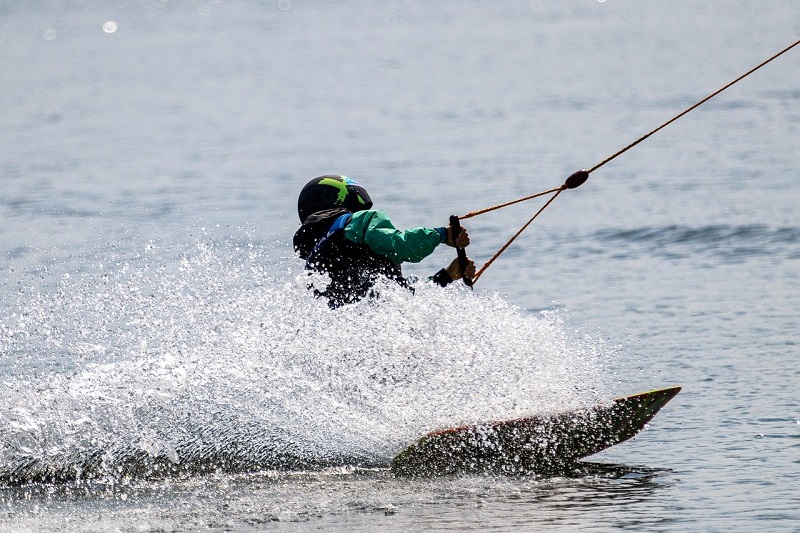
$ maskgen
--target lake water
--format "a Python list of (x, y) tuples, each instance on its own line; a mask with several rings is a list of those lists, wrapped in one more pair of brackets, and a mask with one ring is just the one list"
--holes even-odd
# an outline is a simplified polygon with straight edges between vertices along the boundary
[[(6, 1), (0, 8), (0, 397), (0, 531), (341, 531), (476, 530), (800, 531), (800, 214), (800, 48), (796, 48), (600, 169), (581, 188), (563, 192), (481, 278), (473, 292), (458, 284), (445, 291), (419, 283), (415, 296), (387, 286), (381, 299), (333, 312), (308, 292), (301, 264), (291, 251), (297, 192), (310, 177), (338, 172), (359, 180), (399, 227), (444, 225), (448, 217), (556, 187), (574, 170), (593, 166), (800, 37), (800, 15), (795, 0), (705, 1), (334, 2), (199, 0), (67, 0), (38, 2)], [(449, 425), (581, 407), (618, 396), (673, 385), (684, 389), (636, 439), (603, 452), (570, 476), (469, 476), (417, 480), (397, 479), (386, 468), (393, 455), (424, 432)], [(469, 255), (481, 266), (544, 202), (535, 200), (465, 221), (472, 237)], [(425, 277), (450, 261), (453, 251), (443, 248), (406, 273)]]

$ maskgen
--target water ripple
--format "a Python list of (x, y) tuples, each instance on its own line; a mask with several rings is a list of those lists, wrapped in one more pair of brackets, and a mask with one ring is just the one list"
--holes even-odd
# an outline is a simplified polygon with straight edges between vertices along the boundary
[(749, 225), (711, 225), (694, 227), (681, 225), (672, 225), (657, 227), (646, 227), (631, 229), (606, 229), (595, 232), (592, 237), (601, 243), (614, 246), (615, 253), (623, 252), (629, 248), (643, 247), (650, 252), (668, 256), (692, 254), (702, 254), (732, 258), (740, 258), (746, 256), (784, 256), (797, 259), (800, 246), (800, 227), (785, 227), (773, 228), (763, 224)]

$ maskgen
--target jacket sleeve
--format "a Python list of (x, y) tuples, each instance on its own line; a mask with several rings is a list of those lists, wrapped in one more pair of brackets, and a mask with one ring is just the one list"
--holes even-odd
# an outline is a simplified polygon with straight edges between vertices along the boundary
[(388, 258), (398, 263), (407, 262), (418, 262), (431, 254), (440, 243), (440, 234), (435, 228), (415, 228), (402, 231), (395, 228), (385, 211), (364, 210), (354, 213), (344, 230), (344, 237), (351, 242), (366, 245), (375, 252)]

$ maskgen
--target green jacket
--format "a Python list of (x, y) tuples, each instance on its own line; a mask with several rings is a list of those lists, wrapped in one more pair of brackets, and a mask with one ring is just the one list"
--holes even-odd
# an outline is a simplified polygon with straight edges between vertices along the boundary
[(354, 213), (344, 229), (344, 238), (357, 244), (365, 244), (375, 252), (388, 258), (398, 263), (407, 262), (418, 262), (430, 255), (446, 236), (443, 228), (427, 228), (423, 227), (401, 230), (395, 228), (385, 211), (379, 210), (365, 210)]

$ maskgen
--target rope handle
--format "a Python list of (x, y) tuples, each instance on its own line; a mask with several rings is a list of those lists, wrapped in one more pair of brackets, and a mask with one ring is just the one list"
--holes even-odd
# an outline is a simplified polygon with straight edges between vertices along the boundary
[[(464, 248), (456, 246), (459, 268), (464, 282), (468, 287), (472, 288), (474, 281), (468, 278), (465, 273), (466, 271), (468, 260)], [(461, 227), (459, 217), (455, 215), (451, 215), (449, 220), (454, 244), (461, 231)]]

